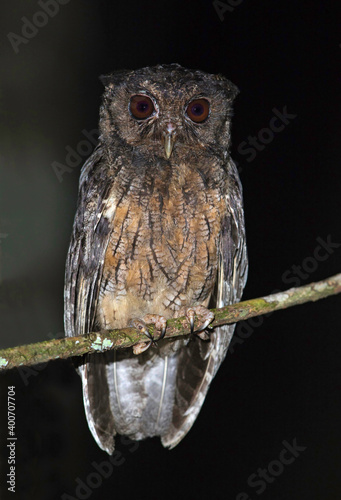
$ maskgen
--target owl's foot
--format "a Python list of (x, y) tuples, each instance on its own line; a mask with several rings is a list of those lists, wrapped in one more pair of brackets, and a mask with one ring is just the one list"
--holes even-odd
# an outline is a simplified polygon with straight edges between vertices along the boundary
[(208, 325), (212, 322), (214, 318), (214, 314), (210, 310), (205, 307), (200, 305), (201, 306), (192, 307), (186, 310), (185, 314), (190, 323), (191, 331), (192, 336), (194, 332), (194, 320), (196, 315), (202, 325), (200, 326), (200, 330), (194, 333), (199, 336), (203, 340), (209, 340), (209, 335), (207, 331), (205, 331)]
[[(138, 319), (132, 320), (130, 324), (148, 337), (151, 340), (148, 342), (142, 342), (137, 344), (133, 346), (133, 350), (134, 354), (140, 354), (146, 351), (152, 344), (156, 347), (156, 342), (163, 339), (165, 335), (166, 329), (166, 325), (167, 319), (163, 316), (152, 314), (146, 314), (142, 320)], [(159, 337), (156, 339), (150, 334), (146, 324), (153, 324), (156, 330), (161, 332), (160, 333)]]
[(160, 332), (159, 337), (155, 340), (157, 341), (161, 340), (164, 338), (166, 331), (166, 326), (167, 322), (166, 317), (155, 314), (146, 314), (143, 319), (144, 323), (149, 324), (153, 324), (158, 332)]

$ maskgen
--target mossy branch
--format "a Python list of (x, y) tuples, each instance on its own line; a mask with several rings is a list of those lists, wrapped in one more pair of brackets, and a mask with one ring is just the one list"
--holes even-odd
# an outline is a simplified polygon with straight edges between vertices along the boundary
[[(69, 337), (51, 340), (0, 350), (0, 370), (5, 370), (15, 367), (32, 365), (45, 362), (59, 358), (63, 359), (74, 356), (80, 356), (86, 353), (103, 352), (110, 349), (118, 349), (131, 347), (137, 344), (149, 341), (148, 337), (134, 328), (125, 328), (91, 333), (76, 337)], [(324, 280), (297, 288), (292, 288), (284, 292), (272, 294), (268, 296), (245, 301), (219, 309), (211, 309), (215, 316), (210, 326), (213, 328), (220, 325), (231, 324), (250, 318), (311, 301), (316, 301), (341, 292), (341, 273)], [(171, 338), (190, 334), (189, 322), (185, 317), (167, 320), (167, 328), (165, 338)], [(200, 330), (201, 325), (200, 319), (195, 317), (195, 330)], [(154, 336), (154, 325), (148, 325), (149, 333)]]

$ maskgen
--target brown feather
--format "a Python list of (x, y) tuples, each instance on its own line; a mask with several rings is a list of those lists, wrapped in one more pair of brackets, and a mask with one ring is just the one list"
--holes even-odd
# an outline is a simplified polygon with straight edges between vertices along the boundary
[[(114, 74), (107, 77), (100, 122), (100, 145), (82, 169), (78, 206), (67, 263), (65, 293), (65, 328), (69, 337), (97, 329), (125, 327), (132, 318), (142, 318), (147, 314), (157, 314), (169, 318), (182, 315), (189, 307), (214, 305), (221, 306), (240, 299), (246, 278), (247, 262), (241, 188), (236, 169), (229, 157), (231, 107), (237, 89), (229, 81), (221, 77), (170, 65)], [(233, 331), (233, 326), (217, 328), (208, 342), (184, 339), (160, 342), (157, 350), (151, 349), (136, 357), (130, 350), (86, 357), (79, 368), (82, 378), (85, 408), (89, 426), (99, 446), (111, 453), (114, 448), (114, 433), (119, 432), (136, 439), (158, 435), (165, 446), (173, 447), (185, 436), (197, 417), (212, 379), (225, 356)], [(136, 120), (129, 112), (130, 96), (145, 94), (154, 102), (155, 112), (147, 120)], [(192, 122), (186, 114), (188, 103), (195, 98), (204, 98), (210, 102), (210, 117), (201, 124)], [(164, 148), (164, 135), (170, 122), (176, 133), (172, 154), (167, 158)]]

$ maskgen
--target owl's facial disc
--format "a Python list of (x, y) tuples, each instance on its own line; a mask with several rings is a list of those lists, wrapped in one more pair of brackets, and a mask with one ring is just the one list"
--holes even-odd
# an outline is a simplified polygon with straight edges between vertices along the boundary
[[(125, 122), (121, 130), (122, 136), (128, 143), (135, 146), (151, 147), (160, 153), (160, 148), (167, 161), (173, 155), (175, 148), (177, 154), (190, 144), (201, 147), (207, 142), (207, 137), (213, 135), (214, 121), (211, 126), (211, 107), (218, 106), (212, 97), (208, 97), (208, 92), (202, 92), (198, 85), (193, 85), (190, 89), (169, 85), (164, 91), (164, 85), (151, 84), (149, 80), (118, 92), (117, 99), (124, 103), (131, 119), (127, 128)], [(116, 116), (121, 120), (121, 107), (113, 108)]]

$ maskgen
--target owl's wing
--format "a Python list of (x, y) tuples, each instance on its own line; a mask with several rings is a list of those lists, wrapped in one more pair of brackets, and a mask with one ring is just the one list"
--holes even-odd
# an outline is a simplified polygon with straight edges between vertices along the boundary
[[(171, 448), (177, 445), (191, 428), (201, 408), (212, 380), (225, 356), (232, 337), (235, 325), (226, 325), (215, 329), (211, 336), (211, 342), (204, 342), (199, 339), (183, 347), (179, 355), (174, 407), (171, 425), (166, 435), (162, 436), (163, 445)], [(229, 189), (226, 196), (227, 214), (223, 224), (219, 253), (219, 261), (215, 294), (213, 307), (221, 307), (240, 300), (246, 282), (248, 265), (246, 249), (244, 216), (243, 211), (242, 190), (236, 167), (231, 160), (228, 165)]]
[[(110, 223), (113, 217), (115, 208), (115, 200), (111, 199), (110, 192), (111, 184), (108, 180), (109, 176), (108, 172), (109, 166), (102, 158), (103, 154), (100, 144), (83, 167), (80, 179), (78, 205), (74, 223), (72, 236), (67, 258), (65, 279), (64, 300), (64, 319), (66, 336), (77, 336), (97, 329), (94, 323), (102, 274), (104, 258), (110, 236)], [(92, 355), (91, 363), (87, 355), (78, 368), (83, 384), (83, 397), (86, 414), (89, 426), (100, 448), (113, 452), (114, 425), (109, 402), (109, 393), (103, 358), (99, 355)]]

